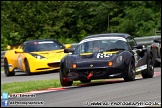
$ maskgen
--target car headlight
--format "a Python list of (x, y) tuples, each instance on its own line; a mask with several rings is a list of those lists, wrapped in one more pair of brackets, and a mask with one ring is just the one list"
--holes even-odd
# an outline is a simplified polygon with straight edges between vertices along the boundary
[(116, 63), (121, 63), (123, 59), (123, 56), (118, 56), (116, 59)]
[(30, 53), (32, 56), (38, 59), (47, 59), (45, 57), (37, 54)]

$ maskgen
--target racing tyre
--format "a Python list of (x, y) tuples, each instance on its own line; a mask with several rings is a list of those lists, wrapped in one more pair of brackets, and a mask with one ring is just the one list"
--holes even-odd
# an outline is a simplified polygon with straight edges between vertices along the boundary
[(154, 67), (160, 67), (160, 65), (161, 63), (157, 61), (156, 62), (156, 58), (158, 58), (158, 49), (156, 48), (154, 52), (153, 61), (154, 59)]
[(124, 81), (134, 81), (135, 79), (135, 65), (133, 59), (129, 64), (126, 76), (124, 77)]
[(26, 58), (24, 62), (25, 64), (25, 69), (26, 75), (31, 75), (29, 64), (27, 59)]
[(147, 69), (142, 71), (141, 74), (143, 78), (152, 78), (154, 75), (154, 66), (153, 57), (151, 55), (147, 63)]
[(92, 81), (88, 79), (86, 80), (80, 80), (80, 82), (85, 83), (90, 83)]
[(155, 67), (161, 67), (161, 62), (157, 62), (155, 59), (154, 63), (155, 61), (154, 66)]
[(154, 63), (155, 61), (154, 66), (155, 67), (161, 67), (161, 62), (157, 62), (155, 59)]
[(60, 78), (60, 82), (62, 86), (71, 86), (73, 83), (73, 81), (68, 81), (63, 74), (64, 72), (64, 67), (62, 70), (61, 68), (59, 74)]
[(8, 61), (5, 57), (4, 62), (4, 69), (5, 75), (6, 77), (10, 76), (14, 76), (15, 74), (15, 72), (14, 71), (10, 72), (9, 69)]

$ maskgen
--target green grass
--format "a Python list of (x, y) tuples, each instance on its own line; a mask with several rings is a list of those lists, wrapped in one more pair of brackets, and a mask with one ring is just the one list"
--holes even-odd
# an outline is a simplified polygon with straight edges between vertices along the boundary
[[(15, 93), (19, 93), (28, 92), (36, 90), (41, 90), (49, 88), (55, 88), (62, 87), (60, 83), (59, 79), (53, 79), (49, 80), (40, 80), (32, 81), (20, 82), (16, 82), (1, 84), (1, 93), (4, 92), (8, 92), (10, 94)], [(74, 81), (72, 86), (77, 86), (79, 84), (83, 84), (79, 81)], [(90, 82), (99, 82), (104, 80), (93, 80)]]
[(14, 93), (20, 93), (27, 92), (35, 90), (39, 90), (55, 87), (61, 87), (60, 83), (58, 79), (53, 79), (55, 80), (40, 80), (32, 81), (20, 82), (16, 82), (1, 84), (1, 92), (8, 92), (9, 94)]
[(4, 71), (4, 67), (1, 67), (1, 71)]
[[(58, 79), (52, 79), (48, 80), (39, 80), (33, 81), (17, 82), (13, 82), (9, 83), (1, 84), (1, 93), (4, 92), (8, 92), (10, 94), (15, 93), (19, 93), (28, 92), (36, 90), (43, 90), (49, 88), (55, 88), (62, 87), (60, 83), (60, 80)], [(102, 82), (106, 80), (110, 80), (108, 79), (101, 79), (99, 80), (93, 80), (90, 82), (96, 82), (94, 83)], [(71, 86), (77, 86), (79, 84), (83, 84), (79, 81), (73, 81), (73, 85)], [(137, 76), (139, 76), (138, 74)], [(114, 80), (116, 80), (115, 78)]]

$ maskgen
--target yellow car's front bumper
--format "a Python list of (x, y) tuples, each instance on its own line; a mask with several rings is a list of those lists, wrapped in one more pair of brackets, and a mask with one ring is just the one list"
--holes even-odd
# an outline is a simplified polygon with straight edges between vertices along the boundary
[(28, 60), (30, 68), (31, 73), (39, 72), (48, 71), (59, 69), (60, 69), (60, 60), (53, 60), (49, 59), (51, 60), (46, 59), (42, 59), (38, 60), (40, 59), (36, 60), (31, 59), (29, 60)]

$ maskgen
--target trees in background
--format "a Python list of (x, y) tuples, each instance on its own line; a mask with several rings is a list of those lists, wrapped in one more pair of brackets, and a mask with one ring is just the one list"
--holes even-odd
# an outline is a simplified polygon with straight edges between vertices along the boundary
[(55, 39), (59, 41), (64, 44), (69, 43), (77, 43), (87, 35), (103, 33), (108, 33), (117, 32), (128, 33), (136, 37), (145, 36), (151, 36), (155, 35), (155, 30), (161, 30), (161, 1), (1, 1), (1, 50), (6, 50), (6, 46), (9, 44), (13, 44), (19, 42), (23, 42), (27, 40), (36, 39), (44, 39), (48, 38), (51, 39)]

